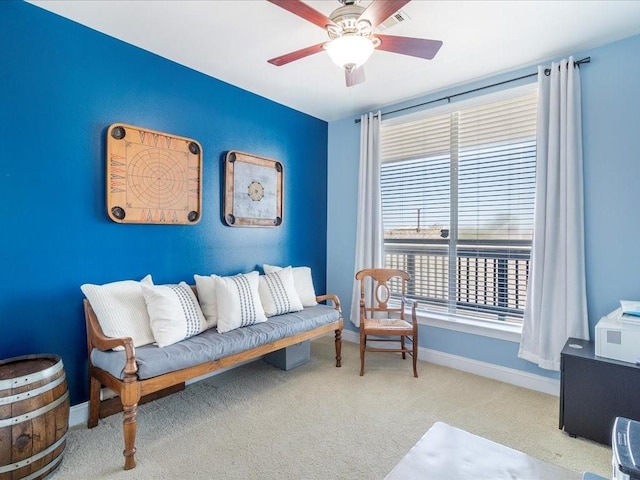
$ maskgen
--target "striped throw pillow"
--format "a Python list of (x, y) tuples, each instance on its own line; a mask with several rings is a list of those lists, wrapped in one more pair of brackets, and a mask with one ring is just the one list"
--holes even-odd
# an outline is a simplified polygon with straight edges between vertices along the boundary
[(150, 319), (151, 328), (156, 342), (162, 348), (198, 334), (207, 329), (208, 325), (192, 289), (184, 281), (176, 285), (160, 285), (152, 286), (143, 284), (142, 288)]
[[(293, 280), (294, 286), (302, 304), (305, 307), (317, 305), (316, 296), (310, 267), (302, 266), (297, 267), (292, 267)], [(266, 275), (282, 269), (282, 267), (265, 264), (262, 266)]]
[(267, 321), (260, 299), (258, 288), (259, 276), (258, 272), (254, 271), (249, 273), (226, 277), (212, 276), (216, 285), (217, 315), (217, 327), (219, 334), (239, 328)]
[(259, 283), (259, 294), (266, 316), (269, 317), (302, 310), (303, 306), (294, 285), (292, 267), (287, 267), (266, 275), (260, 276)]
[(93, 309), (103, 332), (107, 337), (118, 338), (128, 337), (132, 339), (135, 347), (146, 345), (155, 342), (151, 327), (144, 296), (141, 288), (141, 284), (153, 285), (151, 276), (147, 275), (142, 281), (127, 280), (114, 282), (102, 285), (84, 284), (80, 287)]

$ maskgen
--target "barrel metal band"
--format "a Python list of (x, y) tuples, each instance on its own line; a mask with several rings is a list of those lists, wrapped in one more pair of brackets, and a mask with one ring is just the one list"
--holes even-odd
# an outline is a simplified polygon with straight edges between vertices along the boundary
[(61, 360), (50, 367), (26, 376), (8, 379), (4, 380), (0, 380), (0, 390), (8, 389), (30, 384), (42, 380), (51, 376), (63, 369), (63, 364)]
[(68, 399), (69, 395), (68, 390), (59, 398), (53, 402), (46, 405), (42, 407), (27, 413), (19, 416), (6, 419), (0, 420), (0, 428), (11, 425), (14, 425), (26, 421), (43, 414), (57, 407), (61, 404)]
[(63, 457), (64, 456), (60, 455), (57, 457), (42, 468), (35, 472), (23, 478), (23, 480), (33, 480), (40, 477), (43, 473), (49, 473), (45, 479), (49, 479), (51, 476), (60, 466)]
[(26, 391), (22, 393), (7, 397), (0, 398), (0, 406), (3, 405), (20, 401), (36, 396), (53, 389), (65, 381), (67, 375), (63, 373), (63, 375), (59, 377), (54, 381), (32, 390)]
[(40, 459), (54, 451), (57, 448), (66, 440), (67, 434), (69, 432), (65, 432), (65, 434), (57, 441), (46, 449), (28, 458), (21, 461), (4, 466), (0, 467), (0, 474), (8, 472), (21, 468), (30, 464)]

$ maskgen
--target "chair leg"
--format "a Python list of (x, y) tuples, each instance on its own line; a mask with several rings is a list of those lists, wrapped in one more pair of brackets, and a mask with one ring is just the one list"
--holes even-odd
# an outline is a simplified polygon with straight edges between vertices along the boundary
[(418, 377), (417, 368), (418, 345), (417, 340), (418, 340), (415, 334), (412, 338), (413, 350), (413, 356), (412, 354), (414, 377), (416, 378)]
[(405, 337), (403, 334), (400, 338), (402, 352), (402, 356), (403, 360), (406, 359), (405, 342)]
[(360, 344), (360, 353), (361, 365), (360, 376), (364, 376), (365, 360), (366, 339), (366, 335), (361, 335)]

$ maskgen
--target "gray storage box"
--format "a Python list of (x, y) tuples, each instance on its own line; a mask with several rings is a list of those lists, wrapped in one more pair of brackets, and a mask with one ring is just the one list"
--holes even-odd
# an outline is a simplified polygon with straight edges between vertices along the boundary
[(310, 341), (305, 341), (268, 354), (264, 358), (266, 362), (283, 370), (289, 370), (306, 363), (310, 360)]

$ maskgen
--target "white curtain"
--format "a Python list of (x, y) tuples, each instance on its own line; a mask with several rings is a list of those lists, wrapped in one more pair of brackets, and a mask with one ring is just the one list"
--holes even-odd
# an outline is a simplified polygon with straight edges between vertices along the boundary
[(378, 268), (383, 267), (383, 233), (380, 176), (381, 163), (380, 150), (380, 134), (381, 112), (361, 115), (360, 155), (358, 193), (355, 262), (350, 320), (359, 327), (359, 282), (355, 281), (355, 273), (365, 268)]
[(549, 370), (560, 370), (560, 352), (568, 337), (589, 339), (586, 299), (584, 249), (583, 173), (580, 82), (579, 68), (574, 67), (574, 58), (551, 64), (550, 75), (545, 75), (545, 67), (538, 68), (538, 91), (537, 146), (535, 220), (530, 275), (519, 356)]

